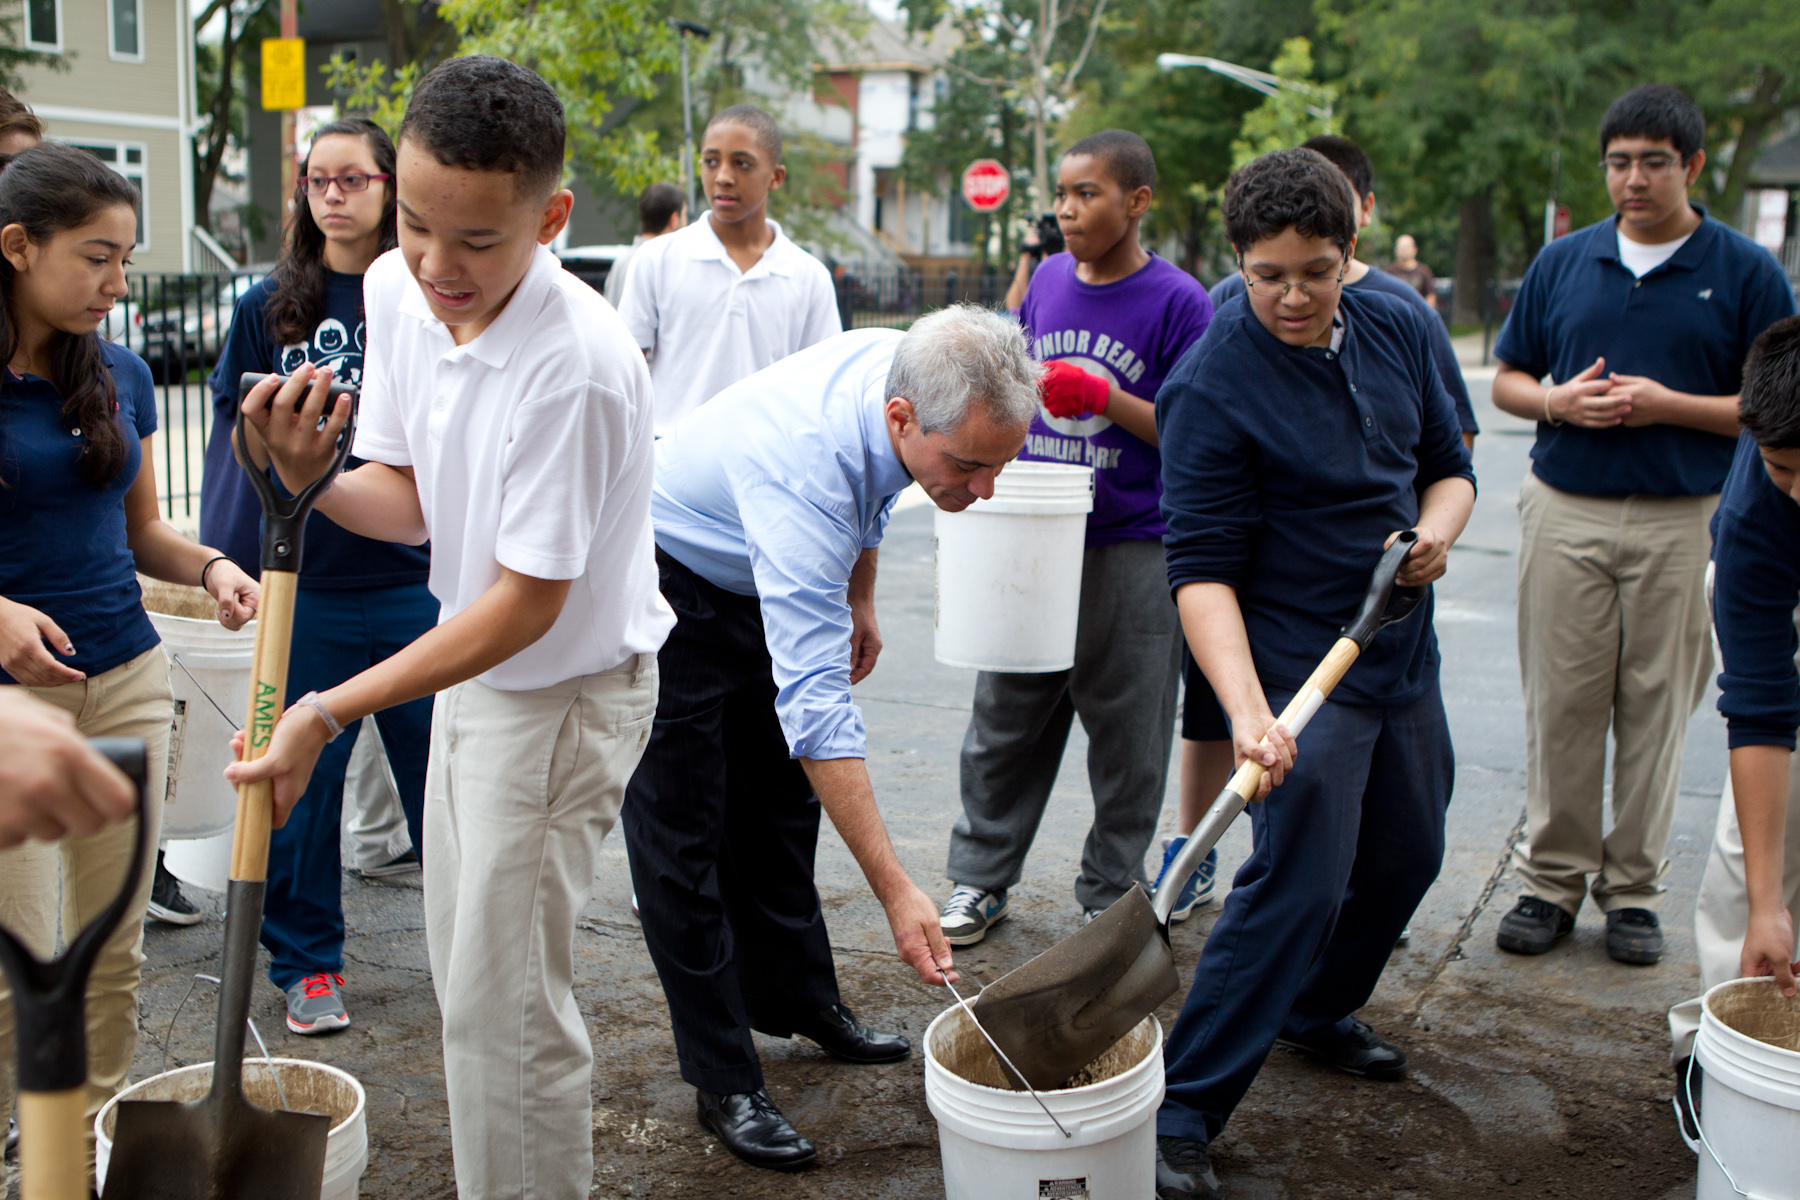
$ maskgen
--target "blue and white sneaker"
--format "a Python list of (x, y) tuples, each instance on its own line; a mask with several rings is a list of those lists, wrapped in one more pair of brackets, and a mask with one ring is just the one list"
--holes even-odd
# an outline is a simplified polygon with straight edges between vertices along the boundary
[(980, 943), (990, 927), (1006, 917), (1010, 908), (1005, 889), (989, 892), (973, 886), (957, 885), (940, 914), (940, 925), (946, 941), (953, 946), (964, 946)]
[[(1180, 922), (1189, 917), (1196, 908), (1211, 901), (1217, 868), (1217, 851), (1215, 846), (1206, 856), (1182, 886), (1170, 915), (1170, 923)], [(1170, 835), (1163, 838), (1163, 863), (1152, 890), (1160, 889), (1171, 864), (1187, 841), (1186, 837)]]

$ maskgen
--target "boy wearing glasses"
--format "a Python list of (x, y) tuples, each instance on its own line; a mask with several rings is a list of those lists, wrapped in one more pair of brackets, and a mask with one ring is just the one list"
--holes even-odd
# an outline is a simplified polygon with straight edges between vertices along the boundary
[[(1703, 584), (1710, 544), (1708, 526), (1734, 455), (1741, 366), (1755, 336), (1794, 309), (1793, 294), (1773, 256), (1688, 202), (1687, 191), (1705, 166), (1703, 114), (1687, 95), (1668, 85), (1645, 85), (1614, 101), (1599, 135), (1607, 185), (1618, 215), (1547, 246), (1531, 267), (1495, 350), (1501, 362), (1492, 397), (1501, 410), (1538, 421), (1532, 469), (1521, 487), (1518, 637), (1527, 731), (1527, 831), (1513, 858), (1524, 892), (1497, 932), (1500, 949), (1541, 955), (1570, 932), (1586, 891), (1606, 915), (1606, 951), (1620, 963), (1654, 965), (1664, 952), (1659, 909), (1686, 722), (1700, 702), (1712, 664)], [(1615, 738), (1611, 832), (1603, 829), (1603, 788), (1608, 726)]]
[(1252, 758), (1269, 768), (1261, 802), (1251, 807), (1254, 846), (1208, 938), (1167, 1050), (1167, 1092), (1158, 1117), (1157, 1195), (1164, 1200), (1217, 1200), (1209, 1150), (1277, 1040), (1354, 1075), (1387, 1082), (1405, 1077), (1406, 1055), (1350, 1015), (1366, 1003), (1401, 931), (1439, 870), (1455, 764), (1441, 696), (1431, 600), (1378, 635), (1306, 728), (1304, 752), (1275, 718), (1354, 616), (1380, 554), (1399, 532), (1415, 528), (1419, 539), (1398, 576), (1402, 586), (1427, 586), (1442, 575), (1474, 501), (1473, 475), (1454, 405), (1436, 370), (1423, 314), (1408, 300), (1341, 286), (1356, 243), (1357, 215), (1338, 169), (1314, 150), (1295, 149), (1268, 154), (1236, 172), (1227, 185), (1222, 214), (1249, 291), (1220, 309), (1201, 342), (1184, 357), (1158, 395), (1168, 573), (1189, 647), (1229, 720), (1237, 762)]

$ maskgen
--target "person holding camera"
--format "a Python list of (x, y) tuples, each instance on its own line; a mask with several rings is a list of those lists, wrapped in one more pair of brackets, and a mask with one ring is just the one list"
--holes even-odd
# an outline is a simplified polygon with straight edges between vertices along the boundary
[(1037, 217), (1021, 242), (1020, 253), (1015, 275), (1008, 289), (1005, 299), (1007, 310), (1017, 315), (1022, 307), (1033, 272), (1045, 257), (1063, 253), (1066, 248), (1066, 242), (1055, 213), (1044, 213)]

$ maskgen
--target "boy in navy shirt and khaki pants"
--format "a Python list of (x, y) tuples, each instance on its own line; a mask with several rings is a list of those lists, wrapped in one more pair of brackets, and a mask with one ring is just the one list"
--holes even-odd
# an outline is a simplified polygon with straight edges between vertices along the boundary
[(1307, 727), (1303, 751), (1275, 718), (1352, 619), (1383, 548), (1409, 527), (1420, 537), (1398, 576), (1402, 586), (1426, 586), (1438, 578), (1473, 506), (1473, 478), (1454, 407), (1437, 373), (1422, 315), (1406, 300), (1341, 287), (1355, 247), (1356, 216), (1341, 174), (1319, 153), (1301, 148), (1267, 155), (1236, 172), (1228, 183), (1222, 211), (1249, 293), (1226, 304), (1159, 393), (1168, 575), (1190, 649), (1229, 719), (1238, 762), (1253, 758), (1270, 769), (1263, 801), (1252, 806), (1253, 848), (1205, 945), (1166, 1051), (1166, 1094), (1158, 1116), (1157, 1196), (1165, 1200), (1217, 1200), (1208, 1150), (1278, 1040), (1373, 1081), (1404, 1078), (1406, 1055), (1351, 1015), (1368, 1001), (1399, 934), (1440, 869), (1455, 763), (1441, 695), (1431, 601), (1378, 635)]
[[(1705, 165), (1703, 115), (1691, 99), (1673, 87), (1646, 84), (1616, 101), (1603, 121), (1600, 139), (1609, 190), (1619, 215), (1549, 245), (1531, 267), (1495, 350), (1501, 364), (1492, 399), (1505, 412), (1538, 421), (1532, 471), (1521, 486), (1518, 634), (1527, 731), (1527, 831), (1513, 858), (1524, 892), (1497, 932), (1498, 946), (1514, 953), (1543, 954), (1571, 930), (1586, 891), (1606, 914), (1608, 954), (1620, 963), (1654, 964), (1664, 949), (1659, 910), (1686, 723), (1700, 702), (1711, 666), (1704, 582), (1710, 520), (1734, 453), (1740, 368), (1756, 334), (1793, 310), (1793, 294), (1773, 256), (1688, 203), (1686, 192)], [(1615, 740), (1612, 831), (1603, 830), (1603, 786), (1609, 725)]]

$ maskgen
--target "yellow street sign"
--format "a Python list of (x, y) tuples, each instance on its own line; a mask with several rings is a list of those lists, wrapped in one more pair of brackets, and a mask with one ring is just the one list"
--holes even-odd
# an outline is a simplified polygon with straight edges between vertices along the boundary
[(261, 44), (261, 108), (271, 111), (297, 109), (305, 106), (305, 40), (297, 38), (264, 38)]

